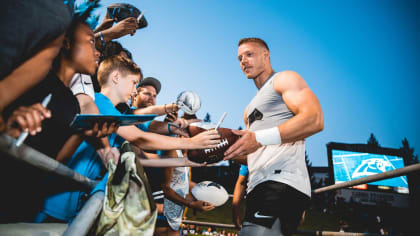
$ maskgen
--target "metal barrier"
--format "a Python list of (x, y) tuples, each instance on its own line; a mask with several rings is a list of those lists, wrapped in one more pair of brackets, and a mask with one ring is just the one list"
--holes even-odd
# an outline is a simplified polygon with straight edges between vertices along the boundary
[(18, 147), (15, 146), (15, 139), (5, 134), (0, 134), (0, 151), (7, 154), (17, 160), (22, 161), (35, 167), (45, 171), (51, 173), (61, 176), (77, 184), (81, 185), (88, 190), (92, 189), (96, 186), (97, 182), (83, 176), (66, 166), (58, 162), (54, 159), (24, 144)]
[[(15, 147), (15, 139), (5, 134), (0, 134), (0, 151), (18, 160), (22, 161), (42, 170), (61, 176), (90, 190), (96, 186), (97, 182), (83, 176), (73, 170), (51, 158), (23, 144), (19, 147)], [(104, 196), (104, 192), (96, 192), (87, 202), (73, 222), (65, 231), (64, 235), (86, 235), (101, 211)], [(420, 170), (420, 163), (398, 169), (350, 181), (319, 188), (311, 191), (316, 194), (325, 192), (372, 182), (384, 179), (396, 177)], [(339, 235), (343, 236), (352, 235), (378, 235), (376, 234), (357, 233), (322, 231), (298, 231), (297, 234), (308, 235)], [(212, 226), (224, 228), (237, 228), (232, 224), (222, 224), (210, 222), (203, 222), (184, 220), (183, 223), (207, 226)], [(229, 197), (233, 197), (230, 193)]]
[[(45, 155), (24, 144), (18, 147), (15, 146), (15, 139), (7, 135), (3, 134), (0, 137), (0, 151), (7, 154), (11, 157), (29, 164), (35, 167), (65, 178), (80, 186), (88, 191), (92, 190), (99, 181), (94, 181), (76, 172), (68, 167)], [(76, 235), (74, 236), (86, 235), (101, 211), (104, 194), (103, 192), (98, 192), (89, 198), (89, 199), (72, 223), (65, 231), (63, 235)]]
[[(343, 232), (323, 231), (313, 231), (303, 230), (299, 230), (293, 235), (306, 235), (327, 236), (334, 236), (332, 235), (341, 236), (379, 236), (379, 234), (365, 233), (347, 232)], [(189, 224), (203, 226), (212, 226), (221, 228), (225, 228), (236, 229), (235, 225), (231, 224), (224, 224), (208, 222), (186, 220), (181, 221), (185, 224)]]
[(355, 186), (358, 185), (376, 181), (384, 179), (396, 177), (404, 175), (412, 172), (419, 171), (420, 171), (420, 163), (415, 164), (411, 165), (405, 167), (373, 175), (341, 183), (323, 187), (311, 191), (315, 194), (338, 189)]
[(102, 209), (105, 194), (101, 190), (92, 195), (75, 218), (71, 225), (67, 228), (63, 235), (64, 236), (74, 236), (87, 235), (89, 231), (95, 222), (98, 216)]

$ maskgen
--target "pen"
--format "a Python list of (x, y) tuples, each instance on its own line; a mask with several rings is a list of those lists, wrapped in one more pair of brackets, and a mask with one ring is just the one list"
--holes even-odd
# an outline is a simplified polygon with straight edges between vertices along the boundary
[(215, 128), (215, 130), (219, 130), (218, 129), (223, 121), (227, 114), (225, 111), (217, 124)]
[(144, 10), (138, 17), (137, 20), (139, 23), (140, 21), (143, 16), (145, 12)]
[[(24, 141), (28, 135), (28, 132), (22, 132), (19, 136), (16, 141), (16, 146), (19, 147)], [(47, 95), (43, 100), (41, 104), (42, 106), (46, 108), (51, 99), (52, 95), (51, 93)]]

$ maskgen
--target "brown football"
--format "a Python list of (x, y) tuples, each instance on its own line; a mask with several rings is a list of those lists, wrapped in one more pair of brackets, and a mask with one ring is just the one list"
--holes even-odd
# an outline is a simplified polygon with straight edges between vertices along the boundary
[[(216, 148), (206, 149), (188, 150), (188, 159), (194, 162), (199, 163), (207, 162), (207, 164), (215, 163), (223, 160), (224, 156), (224, 152), (233, 144), (239, 139), (239, 136), (234, 134), (231, 129), (225, 128), (219, 128), (218, 131), (221, 136), (221, 141)], [(197, 126), (189, 126), (188, 130), (191, 137), (203, 132), (208, 130)]]

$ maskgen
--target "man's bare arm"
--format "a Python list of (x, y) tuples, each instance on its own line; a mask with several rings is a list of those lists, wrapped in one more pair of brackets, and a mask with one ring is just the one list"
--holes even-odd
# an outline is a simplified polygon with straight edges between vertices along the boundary
[[(3, 109), (15, 100), (24, 93), (44, 79), (51, 67), (52, 63), (54, 59), (57, 55), (61, 47), (64, 38), (64, 34), (63, 34), (47, 45), (31, 58), (26, 61), (21, 65), (14, 70), (8, 75), (0, 81), (0, 114), (3, 110)], [(0, 124), (0, 132), (4, 129), (4, 125)]]
[[(274, 88), (278, 93), (282, 95), (284, 101), (287, 106), (295, 115), (294, 117), (278, 126), (269, 129), (270, 133), (270, 139), (275, 138), (277, 144), (298, 141), (310, 136), (322, 130), (324, 126), (322, 110), (319, 101), (306, 84), (306, 83), (296, 72), (286, 71), (274, 78)], [(235, 134), (243, 136), (225, 152), (225, 159), (229, 159), (238, 156), (246, 155), (254, 152), (263, 145), (268, 145), (263, 143), (258, 142), (256, 132), (246, 131), (233, 131)], [(274, 137), (273, 135), (279, 135), (278, 137)], [(258, 131), (261, 135), (261, 131)]]
[(175, 112), (179, 110), (179, 107), (174, 103), (170, 103), (172, 104), (156, 105), (150, 106), (143, 108), (139, 108), (133, 111), (133, 114), (139, 115), (144, 114), (155, 114), (158, 116), (164, 115), (170, 113)]
[(240, 204), (242, 200), (244, 197), (246, 188), (247, 176), (239, 175), (236, 183), (234, 189), (232, 201), (232, 218), (233, 222), (237, 228), (240, 228), (242, 223), (243, 217), (243, 216), (240, 209)]
[[(186, 157), (180, 158), (176, 158), (165, 156), (161, 156), (156, 154), (144, 152), (144, 151), (135, 145), (131, 145), (133, 151), (139, 159), (141, 164), (146, 167), (181, 167), (185, 166), (192, 167), (201, 167), (206, 165), (206, 163), (196, 163), (191, 161), (187, 158)], [(174, 151), (176, 150), (171, 150)]]
[(282, 124), (278, 126), (281, 137), (282, 143), (294, 142), (303, 139), (323, 130), (324, 124), (321, 106), (317, 98), (304, 81), (296, 72), (286, 71), (280, 75), (280, 77), (275, 79), (274, 84), (274, 89), (280, 94), (282, 94), (283, 99), (289, 110), (293, 112), (295, 116)]
[(147, 132), (141, 130), (134, 126), (124, 126), (118, 128), (117, 133), (119, 135), (131, 143), (136, 145), (142, 149), (151, 150), (172, 150), (195, 149), (199, 149), (212, 148), (216, 147), (220, 140), (220, 136), (215, 130), (211, 131), (203, 132), (198, 135), (191, 138), (175, 138)]

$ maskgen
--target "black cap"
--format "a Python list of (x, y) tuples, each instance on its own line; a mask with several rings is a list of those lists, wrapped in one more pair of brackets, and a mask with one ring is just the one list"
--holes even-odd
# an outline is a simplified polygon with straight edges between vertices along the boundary
[(156, 92), (158, 95), (161, 89), (161, 85), (160, 81), (155, 78), (151, 77), (147, 77), (143, 79), (142, 79), (138, 85), (137, 84), (137, 88), (142, 87), (148, 85), (153, 86), (156, 90)]

